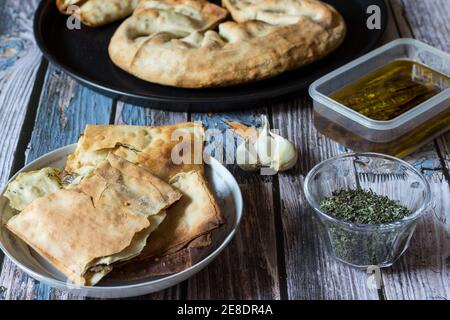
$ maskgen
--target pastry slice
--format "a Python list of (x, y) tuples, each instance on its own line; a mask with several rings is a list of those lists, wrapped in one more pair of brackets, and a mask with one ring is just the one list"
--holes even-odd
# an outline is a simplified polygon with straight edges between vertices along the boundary
[(108, 202), (94, 203), (89, 195), (76, 190), (61, 190), (48, 196), (37, 199), (23, 211), (9, 220), (7, 224), (8, 229), (14, 233), (50, 262), (73, 282), (80, 285), (94, 285), (112, 269), (109, 265), (100, 266), (96, 265), (96, 260), (116, 254), (126, 250), (134, 239), (135, 235), (149, 227), (150, 223), (146, 217), (127, 212), (119, 201), (112, 199)]
[[(77, 144), (76, 151), (68, 157), (65, 171), (71, 174), (84, 176), (94, 169), (97, 164), (105, 159), (107, 155), (111, 152), (133, 163), (138, 164), (150, 170), (152, 174), (167, 182), (173, 176), (180, 172), (187, 172), (193, 170), (203, 170), (203, 145), (205, 137), (203, 126), (197, 123), (189, 122), (174, 125), (154, 127), (146, 126), (114, 125), (87, 125)], [(183, 152), (192, 154), (180, 159), (175, 163), (173, 159), (173, 154), (179, 154)], [(182, 151), (177, 153), (177, 148)]]
[(37, 198), (48, 195), (62, 189), (60, 177), (61, 171), (55, 168), (45, 168), (43, 169), (19, 174), (8, 186), (4, 194), (5, 197), (9, 199), (9, 203), (12, 208), (20, 211), (22, 210)]
[(147, 170), (138, 167), (114, 155), (109, 155), (89, 176), (84, 179), (78, 187), (67, 190), (61, 190), (35, 200), (19, 214), (11, 218), (7, 223), (8, 228), (50, 262), (73, 282), (80, 285), (94, 285), (111, 271), (114, 263), (131, 259), (140, 254), (146, 243), (147, 238), (166, 217), (165, 209), (181, 197), (181, 193), (152, 175)]
[[(185, 247), (194, 240), (202, 236), (210, 233), (224, 222), (218, 205), (202, 173), (198, 171), (192, 171), (185, 173), (180, 173), (173, 177), (170, 182), (172, 186), (184, 194), (180, 201), (168, 209), (168, 217), (149, 238), (146, 247), (138, 259), (154, 258), (158, 258), (178, 251)], [(210, 238), (203, 238), (202, 247), (210, 244)]]
[[(56, 0), (57, 6), (61, 13), (66, 14), (77, 14), (79, 17), (81, 22), (86, 25), (92, 27), (97, 27), (111, 23), (124, 18), (132, 14), (137, 5), (140, 0)], [(73, 7), (76, 10), (72, 10)]]
[[(189, 253), (185, 248), (206, 247), (211, 244), (211, 233), (223, 223), (223, 216), (203, 174), (203, 151), (204, 131), (201, 125), (194, 123), (181, 123), (176, 125), (156, 127), (134, 126), (105, 126), (91, 125), (87, 126), (79, 141), (75, 153), (68, 158), (66, 171), (75, 175), (88, 175), (97, 164), (102, 161), (109, 152), (113, 153), (145, 168), (171, 185), (184, 195), (177, 204), (167, 209), (167, 217), (156, 231), (150, 236), (143, 254), (132, 260), (146, 260), (153, 263), (156, 258), (163, 264), (162, 258), (177, 252), (181, 252), (178, 256)], [(177, 147), (191, 152), (187, 162), (174, 163), (173, 154), (178, 154)], [(180, 261), (192, 261), (188, 257), (184, 256)], [(165, 270), (156, 265), (152, 270)], [(180, 263), (180, 269), (186, 268)]]
[(133, 280), (175, 273), (190, 267), (201, 259), (208, 253), (211, 242), (211, 233), (224, 223), (220, 210), (213, 195), (209, 189), (202, 173), (198, 171), (192, 171), (187, 173), (180, 173), (172, 179), (171, 184), (183, 193), (181, 200), (167, 210), (167, 217), (156, 230), (148, 238), (147, 245), (139, 256), (127, 263), (120, 264), (111, 275), (112, 279)]

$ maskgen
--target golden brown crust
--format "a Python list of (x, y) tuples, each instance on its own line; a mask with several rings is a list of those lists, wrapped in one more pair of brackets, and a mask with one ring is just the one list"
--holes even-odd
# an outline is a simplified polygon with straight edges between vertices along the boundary
[(56, 267), (73, 281), (78, 284), (85, 285), (83, 275), (89, 265), (94, 259), (115, 254), (125, 249), (131, 242), (136, 233), (148, 227), (149, 223), (146, 217), (118, 210), (123, 206), (113, 197), (108, 197), (108, 202), (103, 201), (94, 205), (89, 195), (76, 190), (61, 190), (48, 196), (37, 199), (22, 212), (9, 220), (7, 224), (8, 229), (13, 232), (51, 262)]
[[(219, 24), (219, 31), (204, 30), (203, 24), (196, 25), (191, 17), (182, 12), (162, 11), (157, 8), (146, 10), (139, 10), (147, 1), (142, 1), (132, 16), (122, 23), (110, 41), (109, 53), (112, 60), (118, 67), (140, 78), (151, 82), (178, 87), (195, 88), (232, 85), (269, 78), (286, 71), (294, 69), (322, 58), (337, 48), (345, 37), (345, 24), (341, 15), (332, 7), (319, 1), (311, 0), (257, 0), (240, 1), (224, 0), (224, 4), (230, 11), (237, 22), (229, 21)], [(166, 0), (161, 0), (162, 4), (171, 2)], [(201, 21), (208, 21), (203, 15)]]
[(126, 204), (126, 210), (137, 214), (141, 214), (147, 217), (159, 213), (170, 206), (181, 198), (182, 193), (152, 174), (147, 169), (135, 165), (116, 155), (110, 153), (105, 160), (99, 164), (91, 176), (86, 179), (79, 185), (78, 189), (87, 194), (93, 197), (94, 202), (105, 196), (105, 190), (109, 189), (113, 190), (116, 198), (122, 203)]
[[(86, 25), (92, 27), (99, 27), (116, 21), (124, 18), (132, 14), (137, 5), (140, 0), (56, 0), (56, 4), (60, 12), (64, 14), (77, 14), (81, 22)], [(72, 6), (79, 7), (73, 12), (68, 12), (68, 9)]]
[(132, 261), (123, 263), (115, 268), (105, 281), (122, 281), (139, 280), (150, 277), (167, 275), (180, 272), (192, 266), (207, 256), (210, 251), (208, 247), (211, 243), (211, 234), (200, 236), (200, 237), (194, 240), (187, 246), (181, 248), (160, 258), (136, 259)]
[[(133, 163), (138, 164), (148, 169), (153, 174), (165, 181), (169, 180), (172, 176), (180, 172), (187, 172), (193, 170), (203, 170), (202, 156), (203, 152), (204, 130), (201, 124), (188, 122), (174, 125), (155, 127), (144, 126), (110, 125), (88, 125), (80, 138), (75, 152), (68, 157), (65, 170), (70, 173), (78, 173), (88, 167), (94, 167), (107, 156), (110, 151), (123, 158)], [(181, 148), (193, 150), (192, 154), (197, 158), (175, 164), (172, 160), (172, 152), (177, 145)]]
[[(48, 196), (39, 198), (33, 202), (21, 213), (8, 221), (7, 227), (49, 261), (75, 283), (83, 285), (88, 284), (87, 271), (99, 259), (108, 265), (116, 260), (107, 261), (107, 257), (123, 252), (142, 231), (146, 237), (141, 240), (144, 245), (150, 227), (150, 221), (159, 222), (167, 216), (162, 211), (179, 200), (182, 194), (168, 184), (152, 175), (148, 170), (137, 166), (113, 154), (109, 154), (105, 160), (99, 163), (95, 170), (76, 187), (70, 190), (60, 190)], [(143, 249), (143, 245), (133, 249), (119, 259), (126, 259), (136, 256)], [(162, 214), (164, 215), (149, 221), (148, 217)]]
[[(86, 167), (95, 166), (111, 152), (145, 168), (166, 181), (171, 181), (172, 186), (183, 194), (179, 202), (167, 209), (167, 217), (148, 240), (146, 250), (141, 256), (129, 262), (134, 264), (137, 260), (161, 258), (189, 247), (204, 247), (211, 244), (211, 232), (220, 226), (223, 222), (223, 216), (203, 174), (203, 165), (202, 156), (203, 152), (204, 130), (202, 124), (192, 123), (181, 123), (176, 125), (157, 127), (133, 126), (104, 126), (90, 125), (86, 127), (85, 131), (79, 141), (75, 153), (69, 157), (66, 168), (67, 172), (83, 172)], [(184, 144), (191, 147), (195, 154), (200, 155), (200, 162), (196, 164), (173, 164), (171, 155), (174, 147), (180, 143), (179, 137), (183, 137)]]
[[(208, 186), (205, 177), (201, 172), (196, 171), (192, 171), (187, 173), (181, 173), (173, 178), (172, 185), (183, 193), (181, 200), (167, 210), (167, 217), (158, 228), (148, 239), (147, 245), (138, 259), (157, 258), (177, 251), (201, 236), (209, 233), (218, 228), (223, 222), (222, 214), (213, 195)], [(194, 243), (195, 248), (206, 244), (205, 241), (202, 243)], [(207, 237), (202, 239), (207, 241), (211, 240)]]

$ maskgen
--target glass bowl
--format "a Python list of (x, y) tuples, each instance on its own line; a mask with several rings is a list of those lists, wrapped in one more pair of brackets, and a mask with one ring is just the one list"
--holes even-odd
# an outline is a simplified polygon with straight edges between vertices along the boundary
[[(304, 186), (304, 190), (307, 201), (314, 210), (322, 225), (321, 231), (328, 251), (338, 260), (356, 267), (365, 267), (372, 266), (387, 267), (393, 264), (407, 249), (419, 218), (423, 216), (430, 202), (431, 195), (429, 184), (424, 176), (407, 162), (388, 155), (373, 153), (347, 153), (326, 160), (315, 166), (307, 175)], [(320, 208), (320, 201), (334, 192), (343, 189), (356, 189), (371, 190), (377, 194), (387, 196), (405, 206), (413, 213), (400, 220), (391, 223), (381, 224), (356, 224), (337, 219)]]

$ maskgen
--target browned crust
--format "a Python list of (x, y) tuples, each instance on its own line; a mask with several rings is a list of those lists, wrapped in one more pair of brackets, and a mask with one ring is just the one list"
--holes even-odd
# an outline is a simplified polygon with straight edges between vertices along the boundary
[(80, 21), (85, 25), (92, 27), (100, 27), (124, 18), (131, 15), (139, 0), (81, 0), (77, 1), (61, 0), (56, 0), (56, 5), (60, 12), (67, 15), (74, 13), (68, 11), (69, 6), (74, 6), (78, 7), (75, 13), (78, 14)]
[[(193, 47), (179, 37), (171, 38), (162, 33), (146, 35), (133, 39), (129, 37), (130, 31), (134, 29), (140, 14), (135, 14), (124, 22), (118, 29), (111, 40), (109, 51), (111, 59), (117, 66), (143, 80), (171, 86), (193, 88), (225, 86), (260, 80), (272, 77), (289, 70), (295, 69), (320, 59), (336, 49), (343, 41), (346, 30), (343, 18), (334, 8), (319, 1), (307, 0), (296, 0), (312, 10), (321, 11), (320, 20), (315, 20), (306, 16), (294, 24), (280, 25), (271, 25), (265, 22), (241, 19), (240, 23), (230, 22), (222, 23), (219, 27), (220, 35), (212, 31), (200, 34), (199, 43)], [(250, 30), (271, 29), (258, 36), (249, 36)], [(223, 39), (226, 34), (242, 39), (227, 42)], [(227, 6), (233, 13), (236, 9)]]

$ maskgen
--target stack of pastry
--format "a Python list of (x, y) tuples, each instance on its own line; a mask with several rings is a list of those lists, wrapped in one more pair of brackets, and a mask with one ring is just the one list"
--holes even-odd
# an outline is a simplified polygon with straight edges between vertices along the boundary
[[(202, 126), (194, 123), (184, 123), (176, 125), (161, 127), (127, 126), (87, 126), (78, 143), (75, 153), (69, 156), (62, 179), (57, 169), (46, 168), (39, 171), (21, 174), (9, 185), (5, 196), (10, 199), (10, 205), (20, 212), (8, 221), (7, 227), (74, 282), (81, 285), (94, 285), (107, 275), (111, 278), (133, 279), (178, 272), (194, 264), (193, 250), (210, 247), (212, 241), (211, 233), (224, 222), (220, 210), (204, 176), (202, 158), (204, 134)], [(175, 157), (183, 152), (181, 160)]]

